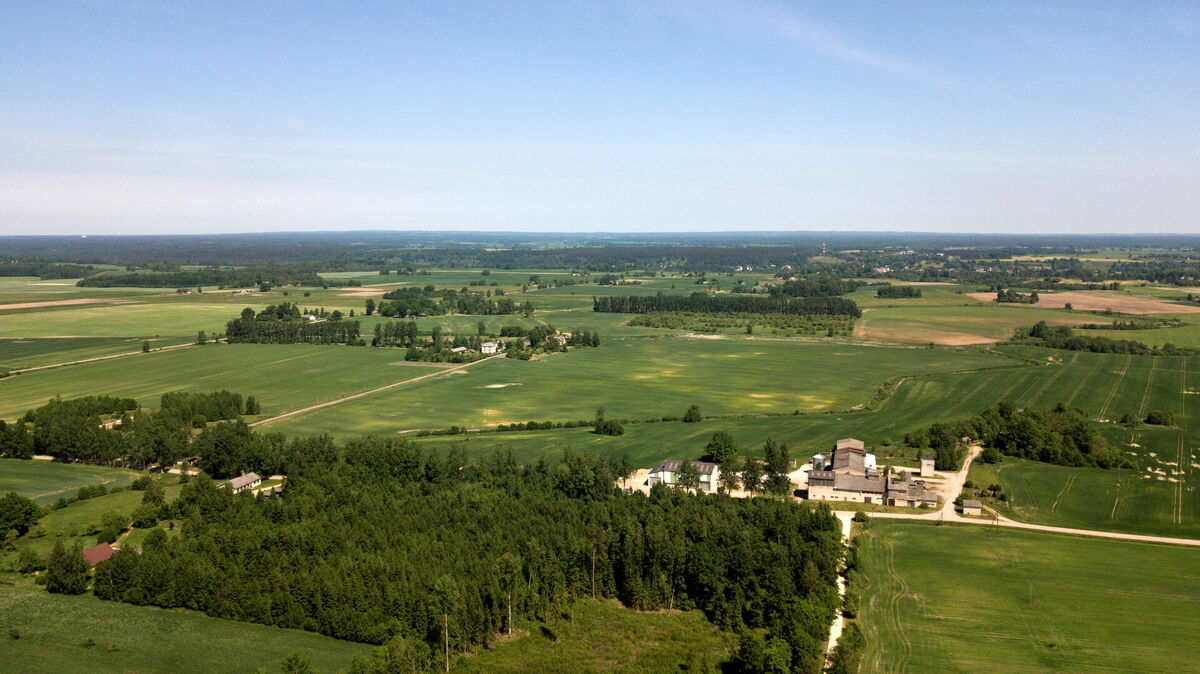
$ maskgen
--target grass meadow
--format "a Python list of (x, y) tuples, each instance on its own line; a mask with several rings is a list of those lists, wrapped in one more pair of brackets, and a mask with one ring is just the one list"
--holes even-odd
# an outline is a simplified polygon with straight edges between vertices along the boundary
[[(294, 651), (304, 654), (318, 671), (345, 671), (354, 657), (370, 654), (370, 645), (343, 641), (308, 632), (219, 619), (193, 611), (161, 609), (100, 600), (91, 595), (73, 596), (51, 594), (24, 579), (0, 590), (0, 630), (5, 635), (0, 642), (0, 662), (7, 671), (57, 673), (110, 671), (133, 672), (253, 672), (261, 668), (274, 672), (281, 671), (280, 662)], [(11, 629), (19, 633), (19, 639), (9, 638)]]
[(499, 643), (490, 649), (458, 658), (452, 670), (458, 672), (604, 672), (613, 671), (650, 673), (685, 670), (708, 671), (730, 656), (736, 645), (736, 635), (718, 630), (699, 611), (679, 612), (635, 612), (614, 602), (580, 601), (568, 611), (569, 618), (556, 617), (546, 624), (523, 625), (519, 637)]
[(0, 418), (12, 420), (58, 394), (65, 398), (103, 394), (134, 398), (144, 405), (156, 408), (161, 394), (172, 391), (211, 391), (225, 389), (257, 397), (265, 415), (280, 413), (430, 373), (433, 368), (403, 364), (403, 350), (340, 346), (241, 344), (210, 344), (171, 351), (157, 352), (28, 373), (0, 379)]
[(109, 488), (125, 486), (142, 474), (136, 471), (107, 467), (34, 460), (0, 459), (0, 494), (15, 492), (27, 497), (42, 505), (47, 505), (65, 496), (73, 496), (80, 486), (102, 484)]
[(196, 338), (192, 337), (152, 338), (145, 340), (137, 338), (105, 337), (15, 339), (0, 339), (0, 370), (12, 370), (58, 364), (100, 357), (141, 352), (142, 341), (150, 341), (152, 349), (192, 342)]
[(975, 526), (875, 521), (860, 536), (860, 562), (866, 580), (861, 589), (860, 619), (867, 643), (862, 672), (1095, 671), (1147, 672), (1190, 671), (1200, 659), (1200, 642), (1185, 635), (1200, 633), (1200, 550)]
[(855, 346), (847, 344), (756, 339), (666, 339), (605, 340), (600, 348), (585, 348), (526, 362), (501, 358), (464, 371), (285, 420), (269, 428), (293, 434), (328, 432), (341, 436), (460, 425), (474, 428), (534, 420), (563, 421), (589, 419), (601, 405), (610, 418), (644, 419), (683, 415), (690, 404), (697, 404), (708, 415), (761, 414), (788, 414), (796, 410), (844, 409), (863, 404), (885, 378), (917, 372), (946, 371), (1003, 365), (1010, 361), (985, 352)]

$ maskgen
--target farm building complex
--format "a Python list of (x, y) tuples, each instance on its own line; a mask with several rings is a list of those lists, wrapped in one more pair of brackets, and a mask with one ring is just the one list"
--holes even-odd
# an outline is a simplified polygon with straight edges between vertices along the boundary
[(923, 480), (912, 478), (906, 474), (895, 480), (877, 470), (874, 456), (867, 453), (861, 441), (848, 438), (837, 441), (830, 460), (826, 462), (825, 457), (819, 454), (813, 457), (813, 470), (809, 472), (807, 498), (811, 500), (855, 502), (914, 507), (922, 505), (936, 505), (937, 496), (927, 489)]

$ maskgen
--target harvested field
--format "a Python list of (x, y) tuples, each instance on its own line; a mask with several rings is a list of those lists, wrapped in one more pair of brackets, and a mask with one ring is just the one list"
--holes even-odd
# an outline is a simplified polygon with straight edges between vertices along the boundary
[(62, 306), (104, 303), (127, 303), (129, 300), (101, 298), (80, 298), (78, 299), (16, 303), (4, 304), (0, 304), (0, 310), (7, 310), (26, 309)]
[[(1021, 305), (1035, 308), (1052, 309), (1063, 309), (1067, 303), (1072, 304), (1073, 309), (1084, 311), (1103, 311), (1109, 309), (1115, 312), (1130, 314), (1159, 314), (1200, 313), (1200, 306), (1177, 304), (1142, 296), (1136, 296), (1110, 291), (1098, 291), (1094, 292), (1075, 292), (1039, 293), (1040, 301), (1033, 305)], [(970, 297), (983, 301), (991, 301), (996, 296), (992, 293), (971, 293)]]

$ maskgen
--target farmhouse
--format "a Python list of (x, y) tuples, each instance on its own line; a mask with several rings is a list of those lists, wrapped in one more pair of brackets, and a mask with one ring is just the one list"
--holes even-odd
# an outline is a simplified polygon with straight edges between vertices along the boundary
[(246, 489), (249, 489), (257, 486), (262, 482), (262, 478), (255, 473), (251, 472), (238, 476), (218, 486), (229, 488), (232, 493), (236, 494)]
[(962, 511), (962, 515), (975, 516), (982, 516), (982, 505), (981, 501), (973, 499), (963, 500)]
[(85, 549), (82, 554), (88, 563), (92, 566), (96, 565), (111, 558), (114, 554), (114, 550), (109, 543), (102, 543), (95, 546)]
[(831, 459), (827, 462), (823, 454), (813, 456), (813, 469), (808, 474), (808, 487), (807, 498), (811, 500), (838, 501), (908, 506), (936, 503), (936, 495), (926, 489), (924, 481), (911, 479), (907, 474), (898, 479), (890, 480), (878, 471), (874, 455), (867, 453), (863, 442), (852, 438), (837, 440)]
[(497, 354), (499, 347), (499, 343), (492, 341), (484, 342), (480, 345), (481, 353), (487, 355)]
[[(650, 470), (646, 484), (649, 488), (659, 483), (670, 485), (676, 484), (678, 479), (678, 473), (684, 462), (677, 460), (668, 460), (662, 462)], [(719, 467), (716, 463), (697, 461), (690, 462), (700, 476), (699, 483), (700, 490), (706, 493), (712, 493), (717, 490), (719, 478)]]

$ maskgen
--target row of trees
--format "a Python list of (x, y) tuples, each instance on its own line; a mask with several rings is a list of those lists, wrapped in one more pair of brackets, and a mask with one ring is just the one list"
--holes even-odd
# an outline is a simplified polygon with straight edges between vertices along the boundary
[(690, 295), (668, 295), (661, 293), (651, 296), (602, 296), (593, 298), (593, 309), (597, 312), (630, 313), (644, 313), (674, 311), (697, 312), (754, 313), (768, 313), (861, 316), (861, 311), (853, 300), (840, 297), (807, 297), (765, 296), (742, 294), (726, 294), (694, 293)]
[(1017, 329), (1011, 343), (1026, 344), (1068, 350), (1104, 353), (1139, 355), (1189, 355), (1200, 353), (1196, 348), (1178, 347), (1168, 342), (1160, 347), (1150, 345), (1134, 340), (1117, 340), (1106, 337), (1074, 335), (1069, 327), (1049, 325), (1044, 321), (1040, 321), (1031, 327)]
[(908, 298), (919, 298), (923, 295), (920, 288), (916, 286), (906, 285), (889, 285), (878, 287), (875, 294), (877, 298), (893, 298), (897, 299)]
[(393, 437), (353, 439), (326, 460), (297, 467), (283, 498), (234, 497), (202, 476), (187, 483), (172, 509), (184, 522), (181, 535), (145, 542), (142, 555), (122, 551), (96, 568), (94, 591), (102, 599), (203, 611), (214, 616), (310, 630), (344, 639), (390, 644), (420, 668), (449, 662), (452, 654), (491, 643), (518, 620), (545, 619), (581, 597), (616, 598), (636, 610), (699, 609), (721, 629), (764, 633), (780, 647), (780, 656), (791, 671), (819, 672), (829, 622), (839, 602), (834, 584), (841, 551), (837, 524), (825, 507), (773, 501), (702, 497), (658, 486), (647, 496), (614, 488), (618, 472), (610, 461), (567, 452), (560, 462), (540, 461), (522, 469), (508, 452), (471, 465), (454, 455), (445, 457)]
[(841, 296), (853, 292), (864, 283), (835, 277), (816, 277), (814, 278), (791, 279), (770, 287), (771, 294), (795, 297), (826, 297)]

